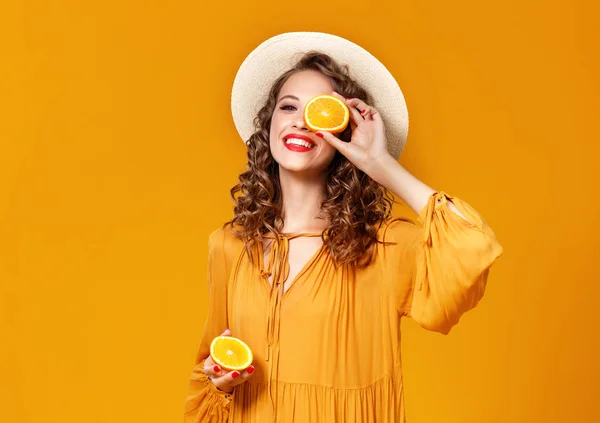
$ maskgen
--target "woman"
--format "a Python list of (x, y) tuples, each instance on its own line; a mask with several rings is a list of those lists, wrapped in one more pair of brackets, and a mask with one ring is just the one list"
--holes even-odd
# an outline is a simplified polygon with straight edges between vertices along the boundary
[[(231, 192), (235, 200), (234, 219), (209, 237), (209, 313), (193, 371), (185, 407), (185, 422), (404, 422), (404, 414), (400, 343), (400, 320), (408, 315), (427, 329), (447, 334), (463, 313), (475, 306), (483, 294), (490, 267), (503, 250), (481, 217), (465, 203), (442, 192), (437, 192), (408, 173), (397, 161), (407, 134), (408, 122), (404, 100), (395, 80), (377, 59), (347, 40), (321, 33), (287, 33), (264, 42), (245, 61), (237, 75), (232, 96), (234, 121), (248, 148), (248, 166)], [(351, 112), (350, 126), (338, 137), (326, 132), (310, 132), (303, 118), (303, 107), (313, 96), (331, 93), (346, 102)], [(235, 336), (245, 341), (254, 352), (254, 364), (242, 372), (225, 372), (208, 357), (211, 340), (222, 334)], [(404, 219), (391, 219), (391, 192), (401, 198), (418, 214), (424, 229)], [(319, 51), (297, 56), (313, 48)], [(300, 59), (289, 69), (289, 62)]]

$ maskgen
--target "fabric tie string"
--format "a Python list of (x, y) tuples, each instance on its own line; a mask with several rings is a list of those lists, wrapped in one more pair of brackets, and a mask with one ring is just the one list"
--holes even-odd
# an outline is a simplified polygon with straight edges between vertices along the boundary
[[(289, 241), (295, 238), (304, 236), (313, 237), (320, 236), (323, 234), (307, 233), (274, 236), (265, 234), (265, 238), (272, 239), (270, 251), (266, 269), (262, 267), (262, 263), (264, 263), (264, 257), (261, 257), (261, 266), (260, 274), (270, 285), (269, 299), (267, 310), (267, 345), (265, 357), (269, 367), (267, 384), (267, 388), (273, 408), (274, 415), (277, 416), (278, 389), (279, 357), (279, 350), (278, 346), (280, 334), (280, 323), (282, 299), (284, 292), (284, 285), (288, 278), (290, 272), (289, 257)], [(275, 380), (274, 393), (273, 390), (273, 380)]]
[[(426, 260), (421, 260), (422, 265), (421, 272), (427, 272), (428, 264), (430, 260), (428, 248), (431, 247), (433, 242), (432, 235), (434, 217), (436, 210), (436, 206), (441, 205), (447, 197), (447, 193), (440, 191), (432, 195), (429, 199), (425, 208), (425, 213), (426, 219), (424, 223), (424, 237), (423, 241), (426, 247), (424, 253), (426, 256)], [(423, 289), (423, 282), (427, 277), (422, 277), (418, 287), (419, 292)]]

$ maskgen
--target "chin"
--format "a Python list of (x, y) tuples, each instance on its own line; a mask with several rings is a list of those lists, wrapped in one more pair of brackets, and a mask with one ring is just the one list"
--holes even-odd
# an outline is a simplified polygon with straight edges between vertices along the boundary
[(295, 163), (291, 163), (284, 161), (280, 162), (278, 162), (281, 169), (283, 169), (290, 172), (295, 172), (299, 173), (306, 172), (313, 172), (317, 171), (317, 170), (311, 167), (306, 166), (306, 165)]
[[(287, 151), (276, 151), (274, 155), (272, 150), (273, 159), (279, 164), (279, 167), (289, 172), (306, 173), (322, 173), (327, 171), (328, 165), (330, 163), (322, 163), (324, 158), (325, 157), (303, 157), (295, 153), (290, 153)], [(334, 160), (332, 156), (330, 160)]]
[(327, 167), (302, 166), (296, 166), (290, 165), (280, 164), (280, 170), (283, 169), (287, 172), (292, 173), (299, 175), (309, 175), (313, 176), (318, 175), (322, 175), (327, 173)]

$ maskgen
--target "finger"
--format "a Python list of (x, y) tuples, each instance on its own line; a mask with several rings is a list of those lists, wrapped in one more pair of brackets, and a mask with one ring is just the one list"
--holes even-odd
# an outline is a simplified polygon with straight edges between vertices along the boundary
[(341, 100), (345, 101), (345, 99), (342, 95), (335, 91), (332, 91), (332, 95), (336, 97)]
[(371, 116), (374, 121), (377, 121), (382, 122), (383, 120), (381, 114), (377, 109), (373, 108), (371, 112)]
[(359, 111), (353, 104), (352, 106), (352, 98), (345, 98), (341, 95), (335, 91), (331, 93), (336, 97), (343, 101), (348, 107), (350, 112), (351, 122), (355, 126), (359, 124), (364, 121)]
[(221, 367), (215, 364), (210, 357), (205, 360), (204, 367), (204, 372), (206, 375), (213, 376), (220, 376), (222, 372), (222, 371)]
[(373, 112), (375, 111), (374, 107), (370, 106), (365, 104), (364, 109), (362, 109), (361, 114), (361, 115), (365, 121), (371, 121), (373, 117)]
[(366, 103), (362, 100), (358, 98), (350, 98), (346, 99), (348, 105), (356, 108), (360, 111), (364, 110), (366, 106)]
[(224, 374), (224, 375), (217, 377), (213, 377), (212, 380), (213, 384), (218, 388), (227, 392), (231, 387), (235, 386), (235, 382), (241, 375), (241, 371), (233, 371)]
[(374, 109), (362, 100), (357, 98), (352, 98), (348, 100), (347, 104), (356, 108), (360, 111), (359, 115), (365, 119), (366, 119), (371, 116), (369, 116), (371, 109)]
[(380, 114), (377, 109), (372, 106), (367, 106), (363, 115), (365, 119), (366, 120), (371, 121), (377, 119), (375, 118), (380, 119)]
[(315, 134), (322, 138), (331, 145), (343, 154), (346, 155), (350, 143), (341, 140), (330, 133), (325, 131), (320, 131)]
[(255, 367), (251, 365), (247, 369), (242, 372), (241, 373), (239, 377), (235, 378), (231, 385), (235, 386), (238, 385), (248, 380), (253, 374), (255, 370)]
[(350, 112), (351, 120), (351, 121), (355, 127), (361, 124), (365, 120), (358, 109), (350, 104), (347, 104)]

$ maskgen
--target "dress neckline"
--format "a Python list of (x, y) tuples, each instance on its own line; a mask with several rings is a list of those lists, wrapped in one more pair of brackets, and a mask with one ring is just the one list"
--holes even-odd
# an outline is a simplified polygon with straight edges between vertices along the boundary
[[(279, 370), (279, 350), (282, 304), (284, 299), (304, 275), (314, 264), (325, 250), (325, 243), (322, 243), (312, 256), (294, 277), (286, 291), (284, 287), (290, 274), (289, 253), (289, 244), (292, 239), (300, 237), (320, 237), (324, 235), (325, 231), (321, 233), (308, 232), (302, 233), (287, 233), (275, 235), (264, 235), (265, 238), (274, 240), (269, 253), (267, 266), (264, 265), (264, 251), (262, 242), (257, 244), (259, 255), (260, 275), (268, 290), (268, 306), (266, 310), (266, 318), (267, 326), (265, 359), (268, 365), (267, 389), (275, 414), (277, 409)], [(268, 280), (272, 275), (272, 281)]]
[(308, 232), (286, 233), (282, 233), (277, 236), (271, 234), (265, 235), (264, 234), (264, 238), (273, 239), (280, 238), (289, 240), (300, 237), (319, 237), (323, 235), (324, 231), (320, 233), (314, 232)]

